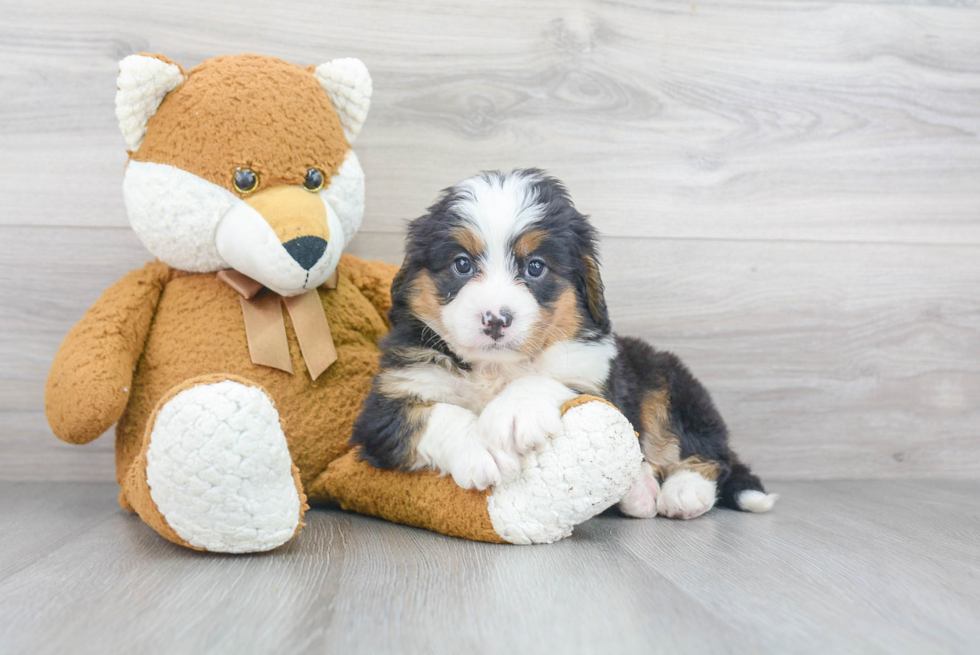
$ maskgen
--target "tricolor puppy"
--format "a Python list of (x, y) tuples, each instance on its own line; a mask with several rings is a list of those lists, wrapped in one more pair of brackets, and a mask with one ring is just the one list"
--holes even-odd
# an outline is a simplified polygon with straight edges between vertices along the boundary
[(485, 172), (446, 190), (437, 203), (409, 225), (405, 261), (392, 286), (391, 331), (383, 342), (381, 367), (351, 440), (362, 448), (363, 458), (377, 467), (410, 470), (429, 468), (451, 474), (461, 487), (483, 489), (519, 474), (521, 456), (561, 430), (560, 405), (583, 392), (602, 396), (617, 406), (638, 430), (645, 459), (644, 476), (619, 505), (630, 516), (695, 518), (716, 504), (749, 511), (768, 511), (776, 500), (729, 448), (726, 428), (707, 391), (673, 354), (658, 351), (640, 340), (612, 335), (598, 264), (595, 229), (574, 206), (561, 182), (530, 168), (508, 174)]

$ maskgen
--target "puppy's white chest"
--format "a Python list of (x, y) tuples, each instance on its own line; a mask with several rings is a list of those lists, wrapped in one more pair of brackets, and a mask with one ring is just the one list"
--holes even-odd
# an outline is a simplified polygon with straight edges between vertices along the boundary
[(530, 373), (525, 367), (495, 367), (478, 368), (464, 373), (460, 386), (460, 399), (463, 405), (475, 413), (479, 414), (487, 404), (503, 391), (506, 386), (514, 380)]

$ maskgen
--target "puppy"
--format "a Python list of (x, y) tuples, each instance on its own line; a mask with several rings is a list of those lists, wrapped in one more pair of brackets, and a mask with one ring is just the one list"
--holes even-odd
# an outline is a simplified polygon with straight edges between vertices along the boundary
[(769, 510), (777, 497), (766, 493), (759, 479), (729, 450), (727, 429), (707, 391), (675, 356), (631, 337), (618, 337), (611, 332), (596, 248), (597, 234), (584, 215), (577, 211), (562, 183), (534, 168), (509, 173), (484, 172), (447, 190), (427, 213), (409, 224), (405, 260), (392, 285), (391, 331), (382, 343), (381, 366), (354, 430), (352, 444), (361, 448), (361, 456), (375, 467), (413, 470), (428, 468), (451, 474), (460, 487), (483, 489), (519, 475), (521, 457), (561, 430), (560, 405), (583, 392), (603, 397), (616, 405), (638, 431), (644, 459), (643, 477), (619, 504), (625, 514), (637, 517), (663, 516), (688, 519), (706, 512), (717, 502), (730, 508), (760, 512)]

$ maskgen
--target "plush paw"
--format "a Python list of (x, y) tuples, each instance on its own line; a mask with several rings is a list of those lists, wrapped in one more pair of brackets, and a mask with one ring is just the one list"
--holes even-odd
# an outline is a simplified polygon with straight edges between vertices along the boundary
[(494, 487), (487, 506), (495, 532), (506, 541), (518, 544), (549, 543), (570, 535), (573, 527), (613, 505), (627, 493), (640, 477), (642, 457), (638, 441), (628, 420), (617, 409), (602, 401), (592, 401), (574, 406), (566, 411), (562, 418), (562, 429), (558, 435), (546, 442), (540, 450), (530, 452), (524, 457), (519, 478)]
[(642, 466), (642, 473), (640, 478), (625, 495), (619, 503), (618, 507), (623, 514), (636, 518), (652, 518), (658, 514), (657, 502), (661, 489), (652, 465), (645, 461)]
[(163, 405), (155, 419), (146, 456), (146, 478), (155, 507), (177, 535), (192, 546), (214, 552), (260, 552), (277, 547), (296, 535), (305, 503), (293, 474), (292, 462), (277, 410), (266, 394), (258, 388), (227, 380), (218, 383), (198, 385), (182, 391)]
[(541, 446), (549, 437), (558, 434), (562, 428), (560, 405), (574, 395), (568, 388), (552, 379), (536, 377), (527, 377), (514, 381), (485, 407), (479, 418), (478, 429), (483, 440), (493, 449), (516, 455), (522, 455)]
[(700, 516), (712, 508), (716, 500), (717, 487), (715, 482), (708, 480), (695, 471), (682, 470), (672, 474), (667, 478), (662, 486), (657, 502), (657, 510), (660, 515), (671, 518), (690, 519)]

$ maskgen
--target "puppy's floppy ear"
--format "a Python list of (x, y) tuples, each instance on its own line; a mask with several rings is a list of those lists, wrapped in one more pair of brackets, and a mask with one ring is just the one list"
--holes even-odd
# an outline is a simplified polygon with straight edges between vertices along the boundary
[(584, 278), (583, 282), (585, 299), (591, 317), (598, 328), (602, 332), (608, 332), (611, 327), (604, 295), (604, 287), (601, 277), (597, 260), (593, 253), (587, 253), (583, 256), (584, 264)]
[(393, 299), (402, 296), (404, 284), (408, 277), (409, 271), (408, 262), (405, 261), (394, 277), (391, 288), (391, 295)]
[(393, 279), (390, 293), (391, 293), (392, 304), (389, 310), (389, 322), (393, 325), (404, 313), (407, 309), (407, 299), (405, 296), (405, 284), (409, 277), (409, 261), (407, 257), (403, 264)]

